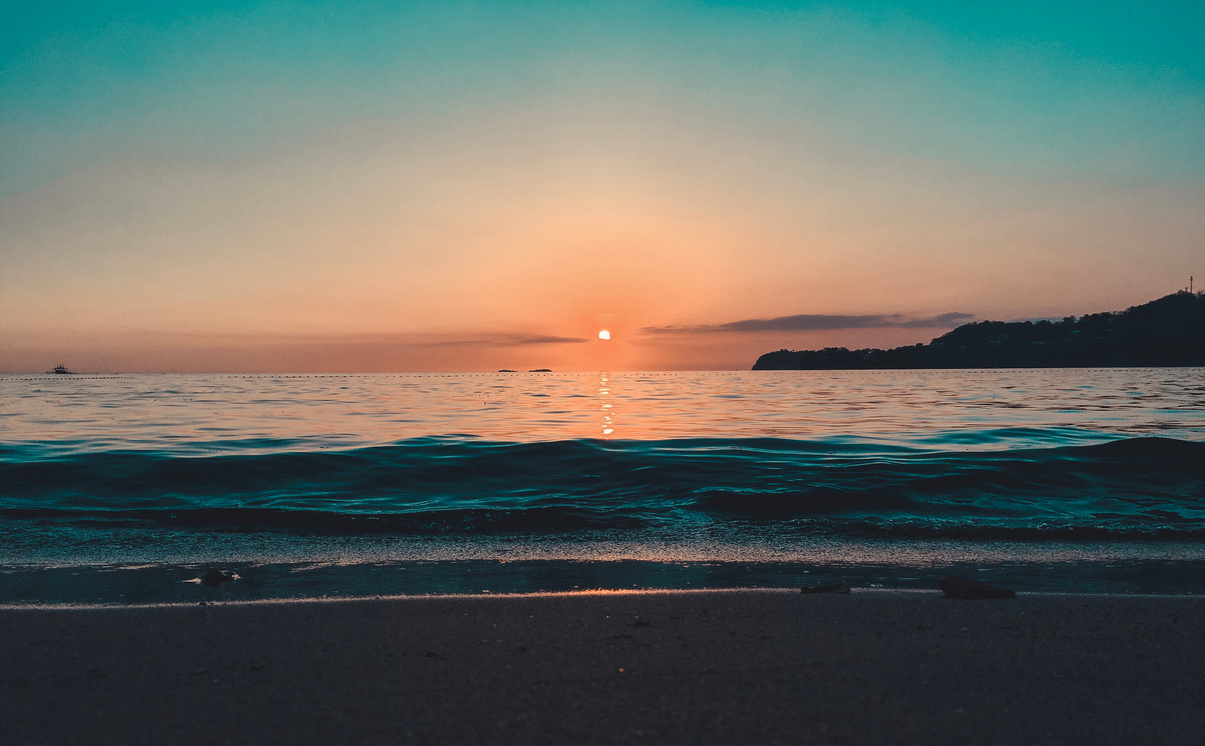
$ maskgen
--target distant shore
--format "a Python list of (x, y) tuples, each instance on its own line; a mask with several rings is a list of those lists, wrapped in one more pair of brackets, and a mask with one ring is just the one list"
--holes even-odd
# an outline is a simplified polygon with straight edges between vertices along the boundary
[(962, 325), (928, 343), (888, 349), (871, 348), (852, 350), (842, 347), (797, 351), (784, 349), (760, 355), (752, 370), (833, 370), (890, 369), (1154, 367), (1192, 367), (1205, 365), (1205, 294), (1181, 291), (1119, 313), (1095, 313), (1078, 318), (1070, 316), (1058, 321), (1045, 320), (1014, 322), (986, 321)]
[(12, 743), (498, 743), (1093, 743), (1190, 743), (1204, 729), (1205, 597), (1024, 594), (1001, 601), (953, 601), (933, 592), (855, 591), (849, 595), (805, 596), (795, 591), (610, 592), (504, 597), (437, 597), (225, 605), (0, 610), (0, 725)]

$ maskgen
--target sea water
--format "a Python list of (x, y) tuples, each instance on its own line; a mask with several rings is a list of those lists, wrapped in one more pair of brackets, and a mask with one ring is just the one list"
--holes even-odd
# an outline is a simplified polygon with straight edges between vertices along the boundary
[[(1205, 593), (1205, 369), (1164, 369), (279, 375), (0, 376), (0, 603), (118, 603), (387, 594), (525, 592), (604, 588), (792, 587), (842, 578), (854, 586), (931, 588), (943, 574), (955, 573), (1031, 591)], [(189, 582), (211, 567), (234, 570), (241, 579), (215, 588)]]

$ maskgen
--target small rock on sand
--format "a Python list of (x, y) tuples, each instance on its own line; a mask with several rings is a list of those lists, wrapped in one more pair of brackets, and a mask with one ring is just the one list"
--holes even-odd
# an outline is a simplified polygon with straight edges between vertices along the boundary
[(239, 579), (240, 575), (230, 570), (224, 570), (212, 569), (201, 575), (200, 581), (206, 585), (212, 587), (217, 587), (225, 583)]
[(818, 594), (825, 593), (846, 594), (850, 593), (851, 589), (849, 585), (843, 581), (837, 583), (822, 585), (801, 587), (801, 592), (805, 594)]

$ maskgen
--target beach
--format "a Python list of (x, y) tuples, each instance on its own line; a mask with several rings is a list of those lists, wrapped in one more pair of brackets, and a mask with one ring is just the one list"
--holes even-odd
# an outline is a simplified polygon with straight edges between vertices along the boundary
[(1192, 743), (1205, 728), (1205, 599), (1198, 596), (1022, 594), (1012, 600), (956, 601), (932, 591), (855, 590), (847, 595), (806, 595), (786, 590), (611, 592), (507, 596), (457, 596), (111, 607), (3, 608), (0, 616), (0, 725), (7, 743), (914, 743)]

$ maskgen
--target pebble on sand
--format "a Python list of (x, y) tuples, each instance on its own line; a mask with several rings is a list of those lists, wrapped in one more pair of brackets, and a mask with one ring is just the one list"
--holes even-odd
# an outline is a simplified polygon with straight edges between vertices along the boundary
[(231, 582), (240, 578), (238, 574), (230, 570), (225, 570), (211, 569), (201, 576), (200, 581), (206, 585), (212, 587), (217, 587), (227, 582)]
[(827, 593), (846, 594), (850, 593), (851, 589), (849, 585), (843, 581), (837, 583), (822, 585), (801, 587), (801, 592), (805, 594), (814, 594)]

